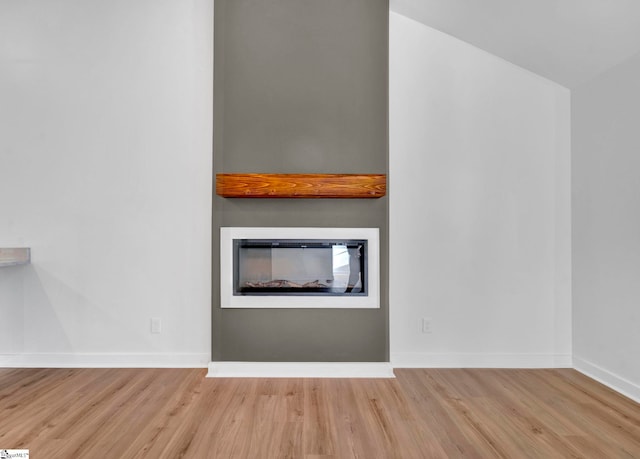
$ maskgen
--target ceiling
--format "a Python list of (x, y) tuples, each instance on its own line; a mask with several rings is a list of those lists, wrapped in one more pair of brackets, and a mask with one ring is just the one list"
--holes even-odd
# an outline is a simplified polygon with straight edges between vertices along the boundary
[(569, 88), (573, 88), (640, 52), (640, 1), (636, 0), (390, 0), (391, 10), (462, 40)]

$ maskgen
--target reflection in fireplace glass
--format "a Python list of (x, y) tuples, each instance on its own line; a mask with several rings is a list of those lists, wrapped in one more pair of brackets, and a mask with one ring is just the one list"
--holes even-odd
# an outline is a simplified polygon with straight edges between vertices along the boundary
[(234, 267), (234, 295), (362, 295), (367, 296), (367, 240), (256, 239), (233, 239), (234, 255), (233, 259)]

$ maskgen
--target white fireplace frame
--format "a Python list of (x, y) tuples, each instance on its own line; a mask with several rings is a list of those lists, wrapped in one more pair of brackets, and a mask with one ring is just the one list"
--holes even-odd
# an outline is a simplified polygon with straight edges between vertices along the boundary
[[(220, 254), (221, 282), (220, 291), (222, 308), (338, 308), (343, 309), (356, 308), (360, 309), (367, 308), (371, 309), (380, 307), (380, 271), (379, 228), (320, 228), (316, 227), (302, 228), (282, 227), (278, 228), (270, 227), (221, 227), (220, 232)], [(251, 296), (233, 295), (233, 239), (363, 239), (368, 241), (367, 247), (368, 271), (368, 294), (364, 296), (296, 296), (285, 295)]]

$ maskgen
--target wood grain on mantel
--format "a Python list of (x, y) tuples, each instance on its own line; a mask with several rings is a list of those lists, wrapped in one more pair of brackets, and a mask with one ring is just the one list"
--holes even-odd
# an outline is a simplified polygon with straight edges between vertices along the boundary
[(386, 193), (386, 175), (382, 174), (216, 174), (216, 193), (222, 197), (233, 198), (376, 198), (383, 197)]

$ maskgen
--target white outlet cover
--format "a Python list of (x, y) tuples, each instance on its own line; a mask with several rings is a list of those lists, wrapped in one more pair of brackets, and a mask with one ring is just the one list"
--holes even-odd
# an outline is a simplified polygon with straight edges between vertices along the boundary
[(152, 318), (151, 321), (151, 333), (161, 333), (162, 323), (161, 318)]

